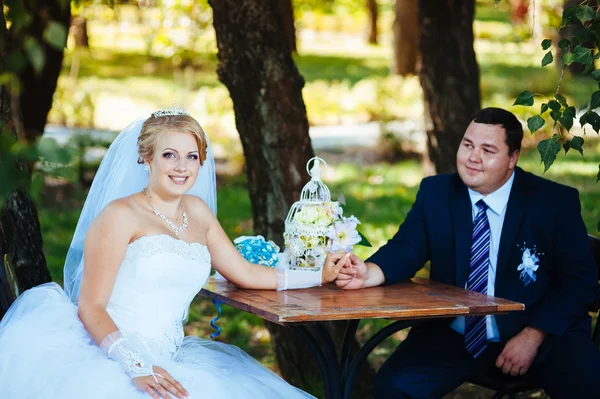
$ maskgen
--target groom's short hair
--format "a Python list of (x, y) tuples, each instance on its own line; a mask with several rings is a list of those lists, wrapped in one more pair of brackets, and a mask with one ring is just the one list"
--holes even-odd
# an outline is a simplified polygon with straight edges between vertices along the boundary
[(521, 149), (521, 142), (523, 138), (523, 128), (521, 123), (513, 113), (502, 108), (488, 107), (476, 112), (471, 119), (471, 122), (493, 125), (501, 125), (505, 131), (505, 141), (509, 149), (509, 155)]

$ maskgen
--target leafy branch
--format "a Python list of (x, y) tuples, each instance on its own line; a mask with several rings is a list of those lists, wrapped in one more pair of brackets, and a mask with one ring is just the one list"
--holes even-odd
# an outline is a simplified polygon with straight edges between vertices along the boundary
[[(577, 150), (583, 157), (584, 138), (569, 133), (575, 122), (578, 121), (584, 131), (584, 136), (589, 126), (595, 133), (600, 134), (600, 115), (595, 111), (600, 105), (600, 90), (594, 91), (591, 95), (590, 100), (581, 106), (578, 112), (574, 105), (569, 104), (565, 96), (560, 94), (565, 68), (576, 62), (584, 67), (583, 74), (590, 74), (600, 89), (600, 69), (594, 69), (594, 61), (600, 58), (600, 53), (598, 49), (600, 45), (600, 6), (590, 6), (590, 0), (585, 0), (578, 5), (566, 8), (563, 12), (561, 25), (558, 32), (569, 27), (577, 27), (576, 32), (569, 37), (562, 37), (555, 45), (551, 39), (544, 39), (541, 43), (542, 50), (546, 51), (541, 61), (541, 66), (545, 67), (553, 63), (555, 58), (552, 52), (560, 50), (564, 52), (561, 58), (563, 64), (555, 93), (552, 97), (547, 97), (541, 94), (524, 91), (520, 93), (513, 105), (534, 106), (534, 97), (539, 96), (545, 97), (547, 101), (541, 104), (540, 112), (527, 120), (528, 128), (532, 134), (544, 126), (548, 118), (552, 121), (554, 134), (551, 138), (543, 140), (537, 146), (546, 172), (553, 163), (562, 147), (566, 153), (571, 149)], [(600, 164), (596, 182), (600, 181)], [(500, 1), (495, 0), (496, 4)]]

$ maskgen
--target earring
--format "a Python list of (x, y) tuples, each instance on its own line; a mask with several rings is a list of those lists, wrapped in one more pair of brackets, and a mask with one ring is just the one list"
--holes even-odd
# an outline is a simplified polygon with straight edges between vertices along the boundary
[(144, 169), (147, 171), (150, 171), (150, 168), (149, 164), (145, 163)]

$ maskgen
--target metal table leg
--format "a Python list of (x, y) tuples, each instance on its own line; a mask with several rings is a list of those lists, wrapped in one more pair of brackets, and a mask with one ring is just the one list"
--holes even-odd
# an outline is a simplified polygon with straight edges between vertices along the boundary
[(396, 332), (405, 328), (413, 326), (416, 322), (413, 320), (398, 320), (380, 330), (366, 342), (355, 356), (344, 379), (343, 399), (351, 399), (352, 388), (356, 375), (358, 371), (371, 352), (384, 340)]
[(332, 389), (332, 384), (329, 367), (330, 362), (329, 360), (321, 349), (319, 343), (306, 327), (301, 325), (292, 327), (306, 342), (316, 359), (323, 378), (325, 389), (325, 395), (327, 399), (339, 399), (341, 395), (333, 396)]
[(325, 389), (325, 395), (327, 399), (351, 399), (352, 388), (358, 371), (369, 355), (381, 342), (399, 330), (415, 325), (419, 321), (409, 320), (399, 320), (385, 327), (372, 336), (352, 359), (351, 353), (352, 339), (356, 333), (360, 320), (350, 320), (347, 325), (343, 340), (339, 363), (333, 339), (325, 327), (321, 323), (309, 326), (296, 326), (292, 328), (300, 334), (309, 346), (317, 361), (324, 381)]

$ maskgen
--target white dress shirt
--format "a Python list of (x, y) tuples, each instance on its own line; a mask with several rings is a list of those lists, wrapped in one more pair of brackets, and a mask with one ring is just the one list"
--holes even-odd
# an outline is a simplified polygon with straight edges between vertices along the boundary
[[(479, 210), (476, 204), (479, 200), (483, 198), (488, 207), (486, 212), (489, 222), (491, 238), (490, 239), (488, 281), (487, 295), (492, 296), (495, 294), (495, 284), (498, 253), (503, 224), (506, 212), (507, 205), (514, 179), (514, 171), (511, 176), (503, 186), (486, 196), (470, 189), (468, 190), (472, 206), (472, 216), (474, 221)], [(487, 339), (490, 342), (496, 342), (500, 340), (498, 329), (496, 324), (495, 317), (491, 315), (486, 315)], [(464, 336), (465, 322), (465, 317), (458, 317), (451, 323), (450, 327)]]

